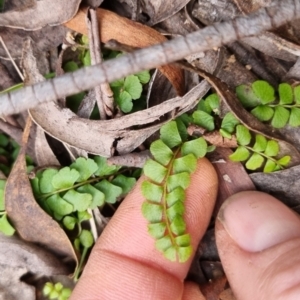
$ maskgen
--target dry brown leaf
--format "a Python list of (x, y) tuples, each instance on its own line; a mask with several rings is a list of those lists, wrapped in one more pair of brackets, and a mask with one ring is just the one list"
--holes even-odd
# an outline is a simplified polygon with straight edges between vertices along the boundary
[(234, 2), (240, 10), (242, 13), (247, 14), (251, 13), (263, 7), (269, 6), (271, 4), (272, 0), (246, 0), (248, 1), (242, 0), (234, 0), (231, 2)]
[[(272, 86), (277, 86), (280, 80), (278, 77), (278, 70), (276, 73), (274, 70), (275, 65), (273, 63), (272, 67), (269, 63), (263, 63), (263, 58), (267, 58), (269, 62), (272, 58), (268, 56), (264, 56), (263, 52), (259, 58), (253, 49), (247, 45), (241, 42), (235, 42), (228, 45), (229, 50), (234, 54), (231, 56), (232, 60), (238, 61), (241, 64), (243, 64), (243, 73), (251, 74), (251, 80), (246, 80), (240, 76), (241, 80), (233, 81), (235, 85), (231, 86), (234, 90), (236, 86), (241, 84), (252, 83), (259, 78), (263, 80), (268, 81)], [(238, 72), (233, 69), (233, 74)], [(222, 80), (224, 81), (222, 77), (217, 76)], [(279, 62), (276, 61), (278, 66)], [(273, 62), (275, 61), (273, 58)], [(228, 70), (229, 72), (232, 70)]]
[[(296, 51), (295, 46), (295, 44), (292, 48), (293, 43), (287, 43), (287, 42), (281, 46), (278, 45), (284, 40), (272, 33), (265, 33), (258, 36), (246, 38), (242, 41), (254, 48), (264, 53), (269, 56), (287, 61), (290, 61), (295, 62), (297, 58), (297, 57), (293, 51), (293, 50)], [(280, 42), (277, 41), (279, 40)]]
[[(36, 31), (25, 31), (21, 29), (7, 28), (0, 26), (0, 34), (6, 46), (9, 50), (11, 56), (15, 59), (21, 58), (22, 54), (22, 47), (23, 41), (25, 37), (31, 37), (35, 44), (35, 48), (45, 52), (49, 50), (59, 46), (62, 42), (66, 34), (67, 30), (64, 26), (60, 26), (50, 27), (48, 26)], [(8, 60), (7, 54), (4, 49), (0, 46), (0, 57)], [(1, 20), (1, 13), (0, 18)]]
[(217, 172), (218, 178), (219, 180), (218, 195), (214, 211), (214, 216), (216, 216), (221, 206), (226, 199), (230, 196), (238, 192), (256, 189), (245, 169), (242, 163), (230, 161), (229, 156), (234, 152), (230, 149), (226, 148), (217, 148), (214, 152), (209, 155), (209, 158)]
[[(26, 37), (23, 44), (23, 48), (22, 59), (21, 64), (23, 68), (24, 78), (24, 84), (27, 85), (33, 84), (39, 82), (46, 80), (40, 73), (37, 66), (37, 60), (33, 52), (33, 47), (36, 45), (32, 45), (33, 41), (28, 37)], [(34, 144), (34, 157), (36, 162), (38, 166), (53, 165), (59, 165), (59, 163), (55, 156), (46, 139), (44, 131), (40, 127), (34, 126), (34, 137), (31, 138), (31, 142)], [(43, 64), (41, 68), (44, 68)]]
[(263, 7), (269, 6), (272, 2), (272, 0), (219, 0), (212, 1), (210, 0), (202, 0), (196, 2), (192, 11), (193, 16), (198, 19), (205, 24), (210, 24), (216, 22), (232, 19), (240, 15), (245, 15), (254, 12)]
[(194, 1), (194, 6), (190, 9), (193, 17), (197, 19), (202, 23), (208, 25), (206, 24), (211, 24), (215, 22), (225, 21), (226, 20), (230, 20), (238, 16), (241, 12), (233, 1), (229, 0), (230, 1), (219, 1), (204, 0), (200, 1)]
[(38, 246), (31, 243), (28, 243), (20, 239), (15, 236), (9, 237), (0, 234), (0, 266), (9, 266), (15, 269), (21, 268), (25, 270), (24, 274), (29, 272), (35, 275), (45, 276), (60, 275), (66, 275), (70, 274), (71, 270), (65, 266), (65, 264), (59, 259), (49, 252), (43, 248)]
[(230, 289), (232, 288), (229, 288), (227, 289), (222, 292), (221, 293), (219, 296), (219, 300), (236, 300), (236, 297), (234, 295), (232, 290)]
[[(0, 26), (16, 28), (27, 30), (37, 30), (48, 25), (55, 26), (63, 23), (67, 21), (73, 17), (76, 13), (80, 4), (81, 0), (70, 0), (66, 1), (56, 0), (38, 0), (34, 6), (21, 11), (16, 10), (12, 11), (5, 12), (1, 14), (0, 22)], [(49, 13), (54, 12), (56, 13)]]
[(141, 5), (143, 12), (147, 14), (150, 18), (148, 22), (149, 25), (154, 25), (170, 17), (176, 13), (186, 5), (190, 0), (142, 0)]
[(285, 82), (299, 82), (300, 80), (300, 58), (298, 58), (294, 65), (289, 69), (287, 73), (285, 73), (282, 81)]
[[(170, 82), (157, 68), (156, 70), (153, 74), (149, 84), (148, 92), (147, 97), (147, 107), (152, 107), (161, 103), (166, 99), (168, 99), (176, 97), (176, 93)], [(188, 89), (189, 90), (192, 88)]]
[(218, 130), (216, 130), (209, 132), (204, 128), (197, 125), (192, 124), (187, 127), (187, 131), (189, 135), (194, 136), (200, 137), (201, 136), (212, 145), (217, 146), (215, 147), (232, 148), (236, 148), (238, 147), (236, 138), (233, 135), (231, 139), (225, 138), (223, 137)]
[(10, 219), (14, 227), (22, 238), (27, 241), (39, 244), (52, 251), (55, 253), (65, 256), (73, 260), (77, 260), (73, 247), (64, 231), (61, 228), (57, 222), (56, 222), (37, 204), (33, 194), (26, 170), (26, 164), (25, 160), (26, 150), (26, 145), (29, 135), (31, 120), (29, 120), (24, 130), (23, 141), (19, 154), (7, 180), (5, 191), (5, 208)]
[(114, 156), (107, 159), (107, 163), (109, 164), (122, 166), (139, 168), (143, 168), (143, 167), (145, 163), (151, 156), (150, 151), (148, 150), (143, 150), (145, 151), (131, 153), (120, 156)]
[(14, 80), (12, 79), (4, 65), (0, 63), (0, 75), (1, 73), (0, 82), (0, 90), (3, 90), (12, 86), (15, 84)]
[(60, 165), (60, 164), (50, 147), (48, 143), (46, 138), (45, 133), (39, 126), (36, 126), (34, 141), (34, 145), (35, 149), (34, 150), (35, 154), (36, 162), (38, 166)]
[(26, 9), (35, 5), (36, 0), (12, 0), (8, 1), (3, 1), (4, 3), (2, 12), (4, 12), (10, 10), (22, 10)]
[(104, 0), (85, 0), (83, 1), (84, 5), (89, 6), (93, 8), (99, 7), (102, 3)]
[(279, 172), (267, 173), (254, 173), (249, 175), (251, 179), (259, 190), (270, 193), (275, 197), (279, 199), (288, 206), (299, 213), (300, 213), (300, 192), (299, 188), (300, 182), (300, 166), (296, 166)]
[(201, 291), (205, 297), (206, 300), (219, 300), (219, 296), (224, 290), (227, 283), (227, 279), (224, 275), (223, 277), (219, 278), (208, 283), (200, 286)]
[[(97, 12), (99, 27), (101, 41), (105, 43), (112, 39), (117, 41), (122, 44), (132, 47), (139, 48), (143, 48), (166, 41), (167, 39), (157, 31), (149, 27), (122, 17), (110, 11), (102, 9), (97, 9)], [(184, 74), (180, 68), (170, 65), (162, 66), (159, 69), (170, 81), (174, 87), (178, 95), (183, 95), (185, 91)], [(64, 25), (68, 28), (86, 35), (88, 35), (87, 27), (85, 21), (86, 9), (80, 9), (75, 17), (66, 23)]]
[[(45, 131), (50, 135), (63, 142), (69, 145), (86, 151), (92, 153), (107, 157), (113, 156), (115, 149), (120, 154), (125, 154), (132, 151), (151, 135), (160, 128), (163, 122), (156, 123), (163, 116), (175, 110), (176, 114), (172, 118), (189, 110), (195, 106), (198, 99), (204, 96), (209, 89), (209, 85), (203, 81), (183, 97), (177, 97), (166, 101), (157, 106), (121, 117), (116, 119), (95, 121), (80, 118), (68, 109), (59, 107), (55, 102), (44, 103), (34, 109), (30, 110), (30, 114), (35, 122)], [(148, 127), (136, 130), (131, 129), (132, 126), (139, 126)], [(172, 117), (169, 116), (164, 122), (167, 122)]]
[(20, 279), (26, 272), (26, 268), (14, 268), (8, 265), (4, 266), (0, 265), (1, 272), (0, 281), (0, 300), (17, 300), (21, 299), (32, 300), (36, 300), (36, 295), (35, 288), (32, 286), (20, 281)]

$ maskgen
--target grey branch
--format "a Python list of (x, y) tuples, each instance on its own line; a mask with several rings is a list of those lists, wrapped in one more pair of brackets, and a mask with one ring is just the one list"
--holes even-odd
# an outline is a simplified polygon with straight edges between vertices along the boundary
[(253, 14), (244, 17), (240, 17), (228, 22), (217, 23), (183, 37), (180, 37), (169, 41), (136, 51), (113, 60), (107, 61), (101, 64), (81, 69), (73, 73), (68, 73), (50, 80), (26, 87), (20, 90), (0, 96), (0, 115), (7, 115), (20, 112), (26, 109), (32, 108), (41, 103), (72, 95), (81, 91), (88, 90), (102, 83), (114, 81), (130, 74), (136, 73), (143, 70), (147, 70), (179, 60), (189, 55), (221, 46), (242, 38), (257, 35), (261, 32), (275, 28), (300, 17), (300, 0), (286, 0), (284, 1), (276, 0), (270, 8), (264, 8)]

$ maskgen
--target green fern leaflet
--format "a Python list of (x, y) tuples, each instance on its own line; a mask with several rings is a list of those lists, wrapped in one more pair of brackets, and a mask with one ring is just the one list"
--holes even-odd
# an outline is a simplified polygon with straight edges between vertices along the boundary
[(147, 178), (142, 184), (142, 193), (146, 200), (142, 206), (142, 212), (145, 218), (149, 221), (148, 228), (149, 233), (156, 241), (156, 248), (163, 253), (166, 258), (172, 261), (184, 262), (188, 260), (192, 253), (191, 239), (190, 234), (186, 232), (186, 224), (184, 220), (184, 215), (185, 207), (184, 203), (185, 199), (185, 189), (190, 185), (190, 175), (195, 171), (197, 164), (197, 159), (205, 156), (207, 149), (207, 143), (202, 137), (190, 141), (184, 142), (184, 133), (179, 132), (176, 121), (172, 121), (161, 127), (160, 134), (160, 139), (151, 144), (150, 149), (153, 159), (148, 160), (144, 167), (144, 173)]
[(242, 104), (245, 108), (250, 109), (252, 114), (262, 122), (271, 122), (271, 125), (275, 128), (282, 128), (288, 125), (295, 127), (300, 126), (300, 105), (299, 96), (300, 86), (293, 87), (287, 83), (281, 83), (278, 88), (278, 92), (276, 95), (274, 88), (267, 82), (262, 80), (258, 80), (249, 85), (241, 85), (236, 88), (236, 93)]

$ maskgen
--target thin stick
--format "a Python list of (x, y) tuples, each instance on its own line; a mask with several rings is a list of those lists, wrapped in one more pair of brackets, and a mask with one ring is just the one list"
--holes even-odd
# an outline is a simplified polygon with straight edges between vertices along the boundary
[(100, 84), (113, 81), (138, 72), (158, 67), (181, 59), (189, 55), (199, 52), (203, 52), (211, 49), (216, 48), (242, 38), (257, 35), (264, 31), (276, 28), (294, 19), (300, 18), (300, 0), (289, 0), (283, 1), (277, 0), (272, 7), (260, 9), (257, 13), (235, 19), (227, 22), (217, 23), (185, 36), (133, 52), (113, 60), (107, 61), (101, 64), (78, 70), (73, 73), (68, 73), (53, 79), (30, 86), (26, 87), (21, 90), (5, 94), (0, 96), (0, 115), (17, 113), (23, 110), (30, 108), (47, 101), (53, 101), (56, 99), (78, 93), (84, 90), (88, 90)]
[[(90, 9), (89, 12), (90, 12), (92, 27), (94, 47), (97, 57), (97, 63), (101, 63), (103, 62), (100, 43), (100, 35), (98, 23), (97, 14), (95, 9)], [(100, 94), (103, 105), (105, 111), (108, 116), (112, 116), (114, 109), (114, 102), (113, 93), (108, 82), (100, 84), (100, 88), (101, 94)]]
[(9, 58), (16, 70), (22, 81), (24, 81), (24, 77), (18, 66), (17, 66), (8, 49), (6, 46), (6, 45), (1, 36), (0, 37), (0, 42), (7, 54)]
[[(86, 19), (88, 30), (89, 45), (91, 60), (91, 64), (93, 65), (100, 64), (101, 62), (99, 34), (97, 18), (95, 18), (95, 10), (91, 8), (88, 11)], [(104, 109), (104, 105), (102, 97), (101, 87), (102, 86), (98, 85), (94, 87), (96, 101), (98, 106), (100, 117), (102, 120), (106, 119), (106, 114)]]
[(88, 208), (90, 209), (87, 210), (88, 212), (91, 216), (91, 218), (89, 220), (90, 225), (91, 229), (91, 232), (93, 236), (95, 242), (97, 241), (98, 237), (97, 229), (96, 224), (93, 213), (92, 209)]

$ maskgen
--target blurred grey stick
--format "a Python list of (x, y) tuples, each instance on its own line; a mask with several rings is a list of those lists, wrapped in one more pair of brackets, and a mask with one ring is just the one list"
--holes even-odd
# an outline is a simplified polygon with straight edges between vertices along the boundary
[(107, 61), (99, 65), (92, 66), (78, 70), (73, 73), (68, 73), (50, 80), (26, 87), (21, 90), (1, 95), (0, 98), (0, 115), (7, 115), (20, 112), (33, 107), (43, 102), (50, 101), (77, 93), (81, 91), (88, 90), (100, 84), (113, 81), (128, 75), (170, 63), (183, 58), (194, 53), (216, 48), (242, 38), (258, 34), (264, 31), (276, 28), (288, 22), (300, 17), (300, 0), (291, 0), (281, 1), (277, 0), (273, 2), (271, 7), (262, 9), (251, 15), (237, 18), (227, 22), (217, 23), (183, 37), (179, 37), (175, 39), (130, 53), (113, 60)]

